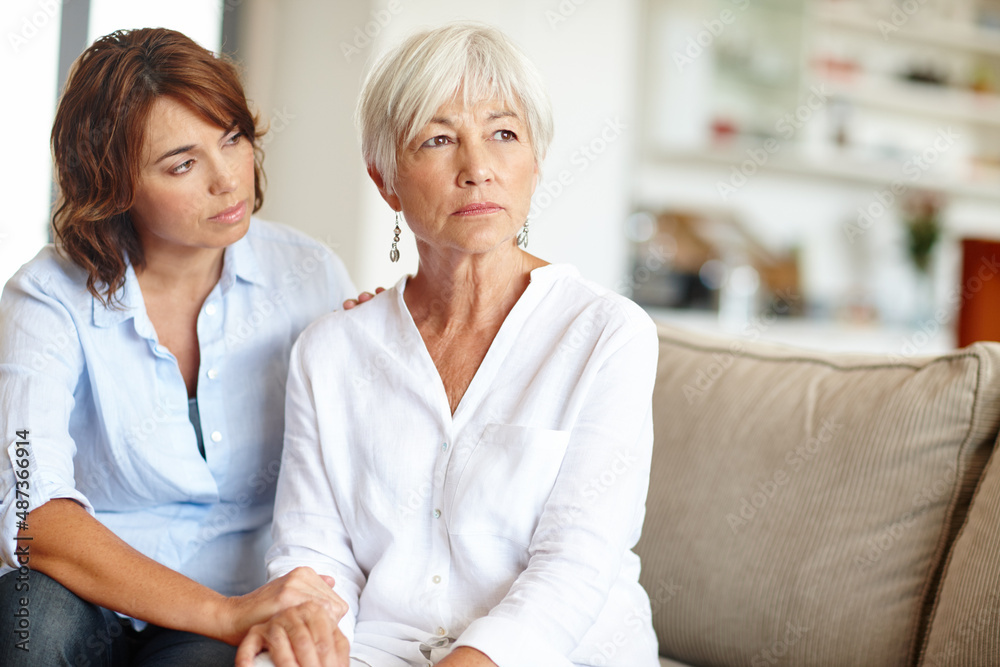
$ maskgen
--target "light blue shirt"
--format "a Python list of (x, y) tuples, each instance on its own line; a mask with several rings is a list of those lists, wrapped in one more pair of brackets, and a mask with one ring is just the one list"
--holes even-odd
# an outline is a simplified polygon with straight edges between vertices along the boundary
[(189, 415), (187, 391), (175, 357), (159, 343), (132, 266), (128, 267), (118, 309), (106, 308), (86, 290), (86, 272), (48, 246), (8, 281), (0, 301), (0, 449), (0, 552), (4, 573), (15, 563), (18, 499), (28, 499), (32, 509), (54, 498), (73, 498), (134, 549), (226, 595), (243, 594), (262, 584), (282, 442), (285, 385), (291, 346), (306, 325), (357, 294), (341, 261), (328, 248), (290, 228), (254, 219), (246, 236), (226, 249), (221, 278), (206, 300), (196, 321), (201, 360), (196, 392), (206, 455), (203, 459)]

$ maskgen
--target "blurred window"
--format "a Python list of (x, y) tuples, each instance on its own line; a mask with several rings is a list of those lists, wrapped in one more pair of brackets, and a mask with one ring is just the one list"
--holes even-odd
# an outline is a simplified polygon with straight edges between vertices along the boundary
[(218, 52), (221, 45), (225, 13), (239, 6), (232, 0), (173, 0), (169, 3), (144, 0), (77, 0), (62, 2), (55, 0), (4, 0), (0, 13), (4, 42), (0, 49), (0, 84), (6, 104), (0, 105), (0, 127), (4, 127), (4, 159), (0, 163), (4, 213), (0, 220), (0, 284), (4, 284), (20, 265), (31, 259), (48, 240), (53, 192), (49, 137), (59, 91), (71, 64), (82, 49), (98, 37), (118, 29), (142, 27), (166, 27), (180, 30), (207, 48)]

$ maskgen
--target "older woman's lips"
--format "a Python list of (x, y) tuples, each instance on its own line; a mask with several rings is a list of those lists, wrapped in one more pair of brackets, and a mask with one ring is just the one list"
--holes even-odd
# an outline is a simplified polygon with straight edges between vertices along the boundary
[(494, 213), (503, 209), (499, 206), (491, 202), (485, 202), (483, 203), (476, 203), (465, 206), (454, 213), (454, 215), (466, 216), (483, 215)]
[(228, 224), (236, 223), (244, 218), (246, 212), (247, 202), (244, 200), (233, 206), (224, 210), (216, 215), (209, 218), (216, 222)]

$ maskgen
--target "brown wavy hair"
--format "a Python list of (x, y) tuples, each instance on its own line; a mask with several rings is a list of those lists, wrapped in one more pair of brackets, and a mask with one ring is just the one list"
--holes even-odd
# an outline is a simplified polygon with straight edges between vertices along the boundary
[(263, 157), (258, 140), (266, 130), (258, 130), (258, 118), (250, 111), (237, 70), (228, 60), (218, 57), (178, 31), (158, 28), (116, 31), (97, 40), (75, 61), (56, 113), (50, 139), (60, 196), (51, 222), (63, 253), (88, 272), (87, 289), (107, 307), (114, 307), (118, 290), (124, 285), (128, 261), (139, 270), (145, 266), (144, 252), (130, 215), (144, 159), (144, 143), (147, 118), (157, 97), (169, 96), (222, 129), (239, 129), (254, 146), (255, 200), (253, 211), (258, 211), (263, 201)]

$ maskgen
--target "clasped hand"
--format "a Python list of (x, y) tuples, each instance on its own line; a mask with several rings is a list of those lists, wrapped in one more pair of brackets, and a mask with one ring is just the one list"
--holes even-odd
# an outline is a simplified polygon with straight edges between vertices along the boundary
[[(333, 590), (334, 581), (331, 577), (318, 575), (311, 568), (300, 567), (246, 595), (227, 599), (234, 608), (237, 628), (249, 628), (240, 642), (235, 662), (236, 667), (251, 667), (256, 655), (266, 649), (276, 667), (349, 667), (349, 652), (348, 641), (338, 628), (338, 623), (350, 608)], [(238, 629), (235, 639), (240, 640)]]

